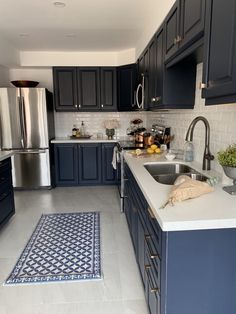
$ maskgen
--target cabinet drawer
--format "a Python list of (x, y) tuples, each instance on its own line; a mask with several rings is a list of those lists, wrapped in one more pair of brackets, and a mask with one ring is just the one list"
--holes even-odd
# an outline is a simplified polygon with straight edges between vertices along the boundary
[(1, 174), (7, 170), (11, 170), (11, 160), (12, 159), (8, 158), (2, 161), (0, 161), (0, 176), (3, 175)]
[(9, 169), (5, 169), (5, 170), (0, 172), (0, 190), (2, 186), (5, 186), (6, 182), (6, 181), (10, 181), (10, 182), (12, 181), (11, 176), (12, 176), (11, 173), (11, 168), (7, 168)]
[(5, 194), (3, 195), (2, 193), (2, 197), (0, 199), (0, 224), (8, 217), (9, 217), (14, 214), (15, 210), (14, 203), (13, 189), (11, 189), (8, 193), (7, 195), (7, 192), (5, 196)]
[(150, 238), (147, 236), (145, 236), (145, 267), (148, 272), (149, 281), (150, 279), (153, 287), (157, 288), (157, 289), (160, 294), (161, 280), (161, 262), (159, 257), (158, 254), (154, 253), (150, 245)]
[(0, 185), (0, 200), (4, 198), (12, 189), (12, 182), (11, 177), (7, 179), (1, 184)]
[(161, 259), (161, 245), (162, 231), (156, 219), (151, 212), (152, 211), (148, 208), (146, 211), (147, 220), (146, 218), (146, 220), (148, 233), (146, 234), (151, 237), (150, 238), (151, 248), (152, 246), (153, 250), (154, 252), (155, 250)]

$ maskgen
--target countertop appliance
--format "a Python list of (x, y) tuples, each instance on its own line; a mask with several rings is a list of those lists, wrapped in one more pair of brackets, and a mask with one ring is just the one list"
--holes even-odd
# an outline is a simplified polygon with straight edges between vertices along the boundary
[(51, 187), (49, 144), (50, 139), (54, 138), (54, 125), (53, 102), (52, 94), (44, 88), (0, 88), (0, 115), (1, 137), (1, 150), (4, 151), (14, 150), (14, 155), (12, 161), (13, 187), (17, 188), (26, 189), (34, 189), (44, 187)]

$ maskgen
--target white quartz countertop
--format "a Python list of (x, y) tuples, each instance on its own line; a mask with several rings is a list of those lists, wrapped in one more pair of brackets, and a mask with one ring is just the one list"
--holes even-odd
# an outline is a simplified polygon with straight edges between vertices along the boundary
[(14, 154), (13, 151), (6, 151), (8, 152), (4, 151), (0, 151), (0, 161), (1, 161), (10, 157)]
[(52, 140), (51, 139), (51, 143), (115, 143), (119, 140), (117, 139), (110, 140), (106, 139), (98, 139), (94, 137), (88, 138), (90, 139), (85, 139), (73, 138), (73, 139), (69, 137), (66, 137), (62, 138), (56, 138)]
[[(163, 231), (179, 231), (194, 230), (211, 229), (236, 228), (236, 195), (231, 195), (222, 190), (221, 180), (215, 187), (214, 192), (206, 194), (194, 199), (188, 200), (178, 203), (173, 206), (168, 205), (163, 209), (159, 208), (167, 201), (171, 186), (158, 183), (149, 173), (144, 167), (144, 163), (155, 162), (169, 162), (162, 156), (153, 156), (144, 158), (138, 158), (131, 155), (127, 152), (125, 155), (125, 159), (143, 193), (151, 209)], [(186, 164), (207, 176), (216, 176), (217, 173), (210, 171), (202, 171), (200, 164), (194, 162), (192, 163), (186, 163)], [(173, 162), (185, 163), (185, 162), (174, 160)]]

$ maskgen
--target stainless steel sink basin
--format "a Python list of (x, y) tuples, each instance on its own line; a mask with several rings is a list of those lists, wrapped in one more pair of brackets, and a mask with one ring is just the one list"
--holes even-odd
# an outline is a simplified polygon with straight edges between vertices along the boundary
[(158, 163), (153, 163), (152, 164), (148, 164), (144, 165), (144, 166), (147, 170), (157, 182), (168, 185), (173, 185), (178, 176), (182, 175), (186, 175), (190, 177), (195, 180), (202, 181), (206, 181), (208, 178), (187, 165), (176, 163), (168, 163), (162, 164)]

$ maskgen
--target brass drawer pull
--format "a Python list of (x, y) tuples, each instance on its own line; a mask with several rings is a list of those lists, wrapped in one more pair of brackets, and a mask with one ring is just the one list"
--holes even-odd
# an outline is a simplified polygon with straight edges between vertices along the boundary
[(149, 265), (145, 265), (145, 269), (148, 281), (150, 288), (150, 292), (152, 293), (156, 293), (156, 291), (159, 295), (160, 293), (160, 289), (158, 287), (154, 287), (153, 282), (152, 284), (152, 279), (150, 274), (149, 271), (151, 268), (151, 266)]
[(154, 219), (155, 219), (155, 217), (150, 207), (147, 207), (148, 212), (151, 218)]
[(151, 238), (151, 236), (149, 235), (145, 235), (145, 241), (147, 245), (148, 252), (151, 259), (159, 258), (160, 259), (159, 255), (157, 254), (159, 253), (156, 253), (152, 252), (152, 249), (150, 244), (149, 241)]

